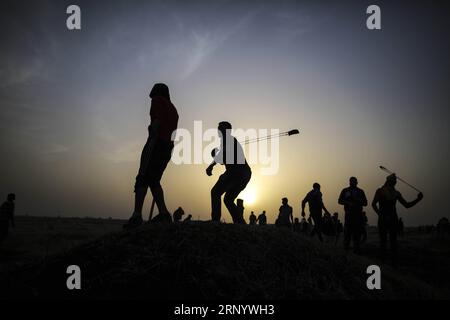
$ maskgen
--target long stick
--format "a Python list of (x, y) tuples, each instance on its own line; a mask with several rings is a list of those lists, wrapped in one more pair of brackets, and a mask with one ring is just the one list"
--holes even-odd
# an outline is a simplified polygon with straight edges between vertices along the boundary
[[(419, 192), (421, 192), (420, 190), (415, 187), (404, 180), (397, 176), (396, 177), (397, 179), (410, 187), (415, 190)], [(383, 166), (379, 166), (380, 169), (390, 174), (392, 174), (394, 173)]]

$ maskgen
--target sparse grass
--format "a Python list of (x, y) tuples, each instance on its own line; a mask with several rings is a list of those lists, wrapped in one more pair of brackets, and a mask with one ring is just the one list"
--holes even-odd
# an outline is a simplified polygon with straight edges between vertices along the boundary
[[(367, 256), (346, 255), (340, 247), (320, 243), (314, 239), (272, 226), (263, 227), (192, 222), (187, 224), (157, 225), (147, 225), (130, 232), (120, 231), (103, 236), (96, 240), (79, 245), (69, 250), (60, 250), (60, 254), (51, 255), (44, 260), (28, 261), (16, 269), (4, 270), (0, 276), (0, 296), (76, 298), (121, 298), (190, 299), (415, 299), (448, 298), (448, 292), (444, 286), (435, 285), (426, 278), (418, 277), (416, 268), (422, 267), (426, 272), (427, 266), (415, 266), (412, 259), (406, 266), (397, 270), (382, 265), (382, 290), (369, 291), (366, 286), (366, 269), (368, 265), (377, 263), (374, 242), (367, 244)], [(76, 264), (81, 267), (83, 289), (79, 292), (68, 291), (65, 286), (67, 265)], [(54, 229), (48, 231), (55, 236), (54, 241), (63, 236), (56, 223)], [(76, 236), (74, 242), (81, 241)], [(436, 279), (436, 274), (429, 277)]]

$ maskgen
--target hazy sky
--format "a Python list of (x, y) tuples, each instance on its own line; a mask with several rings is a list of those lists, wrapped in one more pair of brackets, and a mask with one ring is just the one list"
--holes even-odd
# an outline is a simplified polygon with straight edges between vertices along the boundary
[[(450, 32), (447, 6), (436, 0), (429, 7), (413, 1), (339, 1), (175, 1), (14, 1), (1, 1), (0, 26), (2, 45), (0, 52), (0, 196), (14, 191), (17, 195), (17, 213), (34, 215), (89, 216), (126, 218), (132, 213), (134, 181), (141, 149), (146, 140), (150, 101), (147, 94), (155, 82), (167, 82), (180, 115), (179, 126), (192, 131), (194, 120), (202, 120), (204, 128), (215, 127), (220, 120), (227, 120), (238, 128), (301, 129), (301, 135), (280, 140), (280, 169), (276, 176), (264, 176), (256, 165), (244, 200), (254, 195), (254, 202), (246, 204), (246, 212), (268, 210), (269, 222), (273, 222), (283, 196), (287, 196), (298, 218), (300, 201), (315, 181), (321, 183), (326, 206), (333, 211), (344, 212), (337, 200), (340, 190), (348, 185), (348, 177), (356, 175), (371, 202), (376, 188), (384, 183), (385, 175), (377, 166), (383, 164), (423, 190), (426, 199), (411, 210), (398, 210), (407, 225), (435, 223), (440, 216), (449, 215), (447, 201), (450, 184), (449, 120), (450, 82)], [(181, 206), (195, 218), (208, 219), (210, 215), (210, 189), (223, 169), (215, 168), (214, 177), (205, 176), (206, 165), (177, 165), (170, 163), (162, 181), (170, 211)], [(66, 27), (66, 6), (78, 3), (82, 13), (82, 31), (69, 31)], [(375, 3), (381, 7), (382, 31), (369, 31), (366, 27), (366, 7)], [(399, 183), (398, 188), (409, 201), (417, 194)], [(368, 208), (369, 222), (375, 223), (375, 214)], [(223, 207), (223, 217), (230, 221), (228, 212)]]

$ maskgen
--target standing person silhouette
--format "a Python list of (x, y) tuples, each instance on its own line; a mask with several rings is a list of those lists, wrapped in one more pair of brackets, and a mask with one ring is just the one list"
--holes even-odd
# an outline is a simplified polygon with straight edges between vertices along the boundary
[(323, 242), (322, 233), (322, 210), (329, 214), (328, 210), (325, 207), (322, 198), (322, 194), (320, 190), (320, 183), (313, 183), (313, 190), (307, 193), (301, 204), (301, 210), (302, 210), (301, 214), (303, 218), (305, 215), (305, 206), (308, 202), (310, 213), (310, 218), (312, 218), (314, 225), (313, 229), (311, 233), (312, 238), (316, 233), (318, 236), (320, 241)]
[(15, 209), (15, 194), (13, 193), (9, 193), (6, 200), (1, 206), (0, 209), (0, 243), (6, 238), (9, 232), (9, 227), (10, 223), (13, 228), (15, 228), (15, 221), (14, 217)]
[(134, 212), (125, 227), (133, 227), (141, 225), (143, 221), (142, 214), (142, 207), (149, 187), (158, 208), (159, 214), (151, 221), (167, 222), (171, 222), (172, 218), (166, 206), (164, 198), (164, 193), (160, 183), (163, 174), (170, 159), (174, 145), (172, 135), (177, 128), (178, 120), (179, 116), (175, 107), (171, 101), (168, 86), (162, 83), (157, 83), (153, 87), (150, 93), (151, 103), (150, 114), (151, 122), (148, 128), (149, 135), (141, 155), (139, 171), (136, 180), (134, 189), (135, 195), (135, 201)]
[(219, 123), (218, 127), (220, 142), (220, 148), (218, 152), (216, 148), (212, 153), (214, 160), (206, 170), (207, 175), (211, 177), (214, 166), (218, 163), (225, 165), (226, 170), (219, 178), (215, 185), (211, 190), (211, 215), (212, 221), (220, 221), (221, 215), (221, 197), (225, 192), (224, 203), (228, 210), (232, 218), (234, 223), (245, 223), (240, 215), (239, 210), (234, 201), (242, 190), (244, 190), (251, 178), (251, 170), (245, 158), (243, 149), (239, 142), (231, 134), (232, 127), (230, 123), (224, 121)]
[(340, 194), (338, 201), (339, 205), (344, 205), (345, 216), (344, 217), (344, 246), (345, 250), (349, 250), (351, 240), (353, 240), (353, 250), (355, 254), (360, 254), (360, 245), (364, 224), (363, 207), (367, 205), (367, 200), (364, 191), (357, 187), (358, 181), (356, 177), (351, 177), (349, 180), (349, 187), (343, 189)]
[(395, 267), (397, 264), (397, 244), (398, 222), (398, 217), (396, 208), (397, 200), (406, 208), (410, 208), (414, 206), (423, 199), (423, 194), (420, 192), (415, 200), (408, 202), (404, 199), (400, 192), (395, 189), (395, 186), (397, 182), (397, 178), (395, 174), (392, 174), (387, 177), (384, 185), (376, 191), (372, 204), (374, 210), (378, 216), (378, 227), (380, 238), (381, 256), (384, 262), (387, 246), (387, 238), (389, 235), (392, 263)]
[(291, 227), (294, 221), (293, 218), (293, 211), (292, 207), (288, 204), (288, 198), (284, 197), (282, 199), (282, 204), (279, 209), (279, 213), (278, 218), (276, 224), (277, 226), (286, 227)]

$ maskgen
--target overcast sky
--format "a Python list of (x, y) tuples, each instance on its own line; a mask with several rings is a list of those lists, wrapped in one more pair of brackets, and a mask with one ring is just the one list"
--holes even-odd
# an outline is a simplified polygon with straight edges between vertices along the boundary
[[(255, 198), (246, 205), (246, 212), (267, 210), (270, 223), (274, 220), (283, 196), (288, 197), (298, 218), (301, 199), (316, 181), (322, 185), (325, 205), (332, 211), (344, 212), (337, 200), (340, 190), (348, 185), (348, 177), (356, 175), (371, 202), (375, 189), (384, 183), (385, 175), (377, 166), (384, 165), (423, 190), (425, 200), (411, 210), (398, 210), (407, 225), (435, 223), (439, 217), (449, 215), (447, 199), (450, 185), (449, 118), (449, 8), (437, 0), (432, 7), (409, 1), (378, 2), (382, 13), (382, 31), (369, 31), (365, 26), (367, 1), (140, 1), (15, 1), (1, 2), (0, 29), (2, 44), (0, 52), (0, 194), (17, 193), (17, 214), (109, 217), (126, 218), (132, 213), (133, 187), (140, 151), (146, 139), (150, 101), (147, 94), (155, 82), (167, 82), (180, 116), (179, 126), (192, 131), (194, 120), (203, 121), (204, 128), (214, 128), (220, 120), (229, 120), (236, 128), (283, 129), (300, 128), (301, 135), (280, 140), (280, 168), (277, 175), (263, 176), (257, 164), (253, 168), (253, 176), (244, 199)], [(196, 218), (209, 219), (209, 192), (222, 170), (218, 167), (212, 178), (203, 173), (207, 165), (177, 165), (170, 163), (162, 181), (170, 211), (180, 206)], [(82, 13), (82, 31), (69, 31), (66, 27), (66, 6), (78, 3)], [(417, 194), (399, 183), (398, 188), (409, 201)], [(370, 223), (376, 222), (373, 210), (367, 208)], [(224, 207), (223, 216), (229, 221), (229, 215)]]

